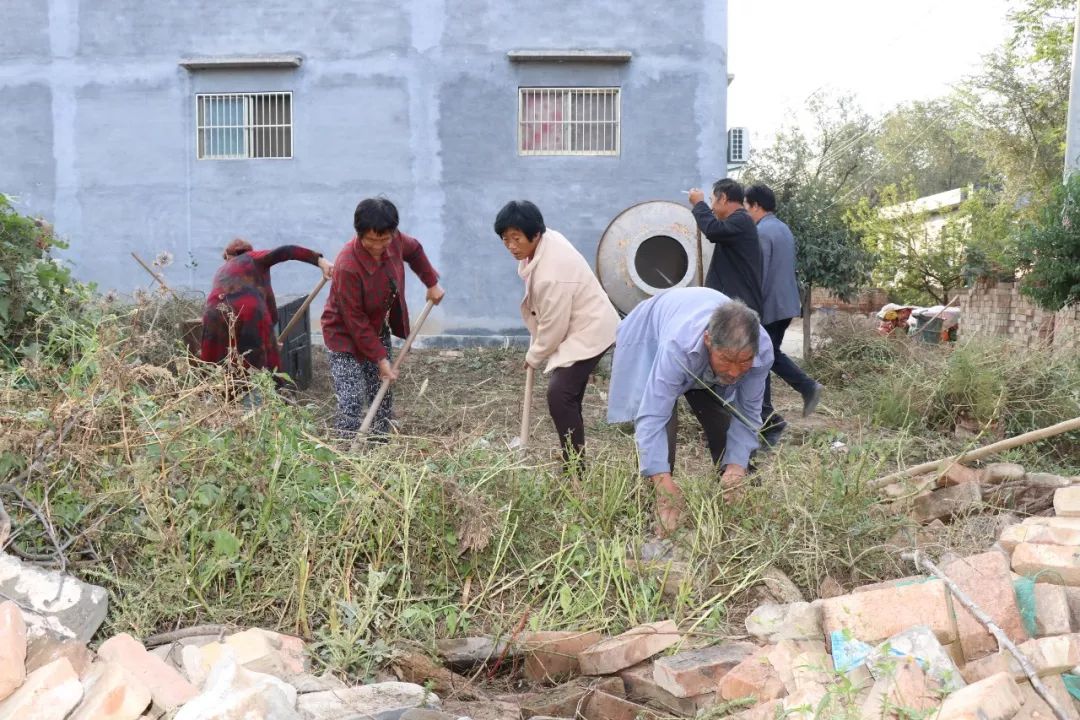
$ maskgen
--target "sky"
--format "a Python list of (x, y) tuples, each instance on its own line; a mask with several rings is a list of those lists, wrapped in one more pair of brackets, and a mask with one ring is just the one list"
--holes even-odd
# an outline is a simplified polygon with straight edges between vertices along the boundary
[(1008, 36), (1007, 11), (1013, 4), (1006, 0), (906, 0), (900, 3), (869, 0), (729, 0), (729, 72), (736, 75), (728, 91), (728, 127), (749, 127), (752, 148), (770, 144), (774, 133), (816, 92), (853, 93), (864, 109), (876, 115), (906, 101), (932, 98), (948, 93), (951, 85), (979, 68), (980, 57), (1001, 44)]

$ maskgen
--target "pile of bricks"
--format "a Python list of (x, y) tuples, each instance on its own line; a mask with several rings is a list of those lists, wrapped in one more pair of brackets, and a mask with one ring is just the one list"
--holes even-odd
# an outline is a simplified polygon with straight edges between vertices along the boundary
[[(998, 646), (997, 638), (955, 598), (941, 578), (914, 576), (857, 588), (852, 592), (814, 601), (763, 604), (746, 618), (747, 638), (694, 647), (694, 638), (682, 636), (673, 622), (651, 623), (606, 640), (595, 633), (538, 633), (520, 638), (526, 674), (532, 682), (557, 685), (522, 702), (522, 717), (628, 720), (673, 715), (691, 717), (704, 711), (739, 720), (932, 717), (937, 719), (1030, 720), (1055, 717), (1049, 705), (1034, 689), (1015, 658)], [(1049, 487), (1055, 515), (1032, 517), (1005, 527), (993, 549), (969, 557), (943, 557), (938, 567), (1018, 646), (1066, 716), (1080, 720), (1080, 705), (1066, 688), (1080, 672), (1080, 485), (1056, 476), (1040, 476), (1034, 479)], [(1020, 466), (997, 463), (978, 471), (956, 466), (946, 487), (930, 491), (928, 495), (965, 487), (971, 498), (982, 498), (982, 483), (995, 486), (1031, 477)], [(947, 504), (940, 494), (924, 503), (927, 507)]]

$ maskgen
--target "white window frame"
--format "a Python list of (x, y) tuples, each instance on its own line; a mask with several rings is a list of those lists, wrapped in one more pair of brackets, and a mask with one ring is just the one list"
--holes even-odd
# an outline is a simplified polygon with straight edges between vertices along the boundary
[[(601, 87), (518, 87), (517, 127), (517, 148), (519, 156), (619, 156), (621, 152), (621, 87), (605, 86)], [(538, 99), (561, 106), (562, 118), (549, 120), (526, 117), (526, 105), (528, 101)], [(526, 138), (534, 132), (537, 123), (555, 125), (558, 137), (557, 141), (546, 146), (542, 138), (540, 148), (527, 147)], [(573, 119), (574, 103), (588, 97), (605, 99), (601, 112), (587, 119)], [(611, 131), (612, 147), (597, 147), (573, 148), (574, 138), (607, 138), (607, 131)], [(581, 132), (590, 127), (597, 127), (597, 132), (591, 135)]]
[[(288, 160), (293, 158), (294, 136), (294, 115), (293, 94), (290, 90), (289, 91), (198, 93), (194, 97), (195, 127), (196, 132), (195, 145), (197, 160)], [(239, 124), (215, 124), (210, 117), (210, 108), (215, 100), (230, 101), (243, 100), (243, 109)], [(281, 122), (265, 122), (254, 124), (254, 105), (261, 100), (268, 103), (264, 108), (264, 112), (269, 112), (273, 120), (274, 111), (274, 101), (287, 98), (288, 120)], [(229, 130), (240, 131), (240, 151), (233, 153), (227, 152), (228, 148), (214, 148), (215, 130)], [(256, 154), (260, 149), (255, 137), (256, 131), (270, 129), (268, 154)], [(204, 110), (200, 123), (200, 109)]]

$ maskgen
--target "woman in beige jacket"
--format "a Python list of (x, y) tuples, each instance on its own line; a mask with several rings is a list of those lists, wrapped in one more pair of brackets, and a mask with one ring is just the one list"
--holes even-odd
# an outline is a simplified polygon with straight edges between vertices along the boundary
[(530, 201), (510, 201), (498, 212), (494, 229), (518, 263), (518, 274), (525, 282), (525, 294), (521, 304), (521, 314), (532, 338), (526, 361), (529, 366), (551, 374), (547, 396), (550, 414), (562, 443), (566, 469), (582, 457), (584, 445), (584, 425), (582, 417), (582, 402), (589, 377), (603, 355), (614, 343), (619, 317), (586, 260), (563, 235), (545, 227), (541, 211)]

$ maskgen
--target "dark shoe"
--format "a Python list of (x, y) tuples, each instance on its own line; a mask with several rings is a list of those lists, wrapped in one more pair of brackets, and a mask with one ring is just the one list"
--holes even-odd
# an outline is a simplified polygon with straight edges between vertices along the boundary
[(782, 435), (786, 429), (788, 423), (781, 421), (780, 423), (774, 424), (762, 430), (762, 438), (764, 445), (764, 451), (772, 450), (779, 442)]
[(807, 394), (803, 395), (804, 402), (803, 413), (803, 418), (808, 417), (815, 412), (819, 403), (821, 394), (824, 388), (820, 383), (815, 383), (814, 387), (810, 390)]

